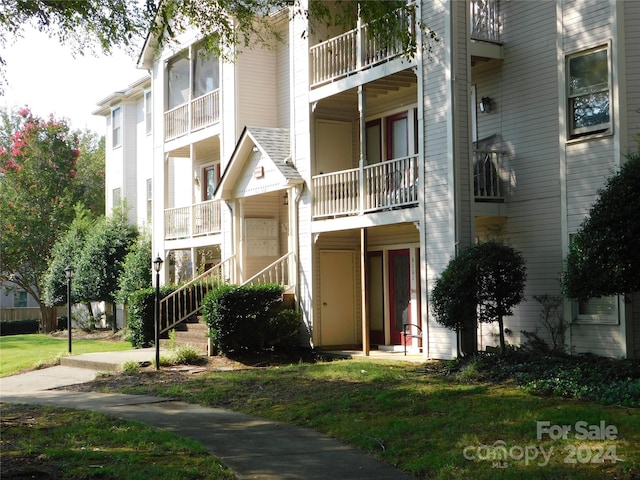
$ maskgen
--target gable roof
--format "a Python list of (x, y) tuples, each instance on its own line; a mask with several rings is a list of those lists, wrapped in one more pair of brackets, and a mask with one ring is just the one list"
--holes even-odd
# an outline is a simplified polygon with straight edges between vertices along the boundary
[[(290, 150), (290, 138), (289, 129), (281, 128), (247, 126), (243, 129), (230, 160), (225, 169), (215, 194), (216, 198), (228, 199), (234, 197), (234, 191), (239, 196), (248, 196), (252, 194), (280, 190), (292, 185), (302, 184), (304, 181), (291, 161)], [(270, 177), (263, 186), (249, 185), (251, 176), (257, 167), (269, 173)], [(272, 168), (265, 169), (265, 165)]]

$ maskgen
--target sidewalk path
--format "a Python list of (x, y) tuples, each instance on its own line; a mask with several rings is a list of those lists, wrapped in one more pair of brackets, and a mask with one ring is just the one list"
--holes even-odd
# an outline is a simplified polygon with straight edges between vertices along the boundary
[[(97, 375), (94, 370), (75, 367), (60, 366), (0, 379), (0, 402), (48, 405), (100, 412), (123, 419), (137, 421), (199, 441), (214, 455), (235, 472), (239, 479), (310, 480), (332, 480), (336, 479), (355, 480), (408, 480), (412, 477), (350, 446), (314, 431), (250, 416), (222, 409), (204, 407), (159, 397), (86, 392), (52, 391), (51, 388), (91, 381)], [(110, 354), (114, 362), (124, 363), (128, 357), (126, 352)]]

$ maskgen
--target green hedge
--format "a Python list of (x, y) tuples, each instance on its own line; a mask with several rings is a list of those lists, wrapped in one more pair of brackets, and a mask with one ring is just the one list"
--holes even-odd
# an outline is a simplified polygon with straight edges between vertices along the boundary
[(276, 284), (242, 286), (222, 285), (210, 292), (205, 298), (203, 305), (203, 316), (209, 327), (212, 339), (216, 347), (221, 353), (256, 352), (268, 348), (284, 349), (294, 347), (298, 344), (298, 334), (300, 326), (300, 315), (292, 310), (284, 310), (282, 303), (283, 286)]
[[(12, 320), (0, 322), (0, 336), (16, 335), (23, 334), (34, 334), (39, 332), (40, 323), (40, 319), (26, 319), (22, 320)], [(57, 317), (56, 330), (65, 330), (67, 327), (67, 316), (63, 317)]]

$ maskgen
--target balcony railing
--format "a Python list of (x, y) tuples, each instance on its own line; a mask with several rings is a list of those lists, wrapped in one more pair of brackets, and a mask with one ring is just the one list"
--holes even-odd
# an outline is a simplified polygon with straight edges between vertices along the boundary
[(470, 0), (470, 19), (471, 21), (470, 30), (471, 39), (495, 43), (501, 43), (501, 24), (499, 4), (499, 0)]
[[(318, 44), (310, 48), (311, 81), (312, 88), (350, 75), (359, 71), (364, 70), (399, 56), (403, 54), (403, 46), (400, 37), (384, 42), (369, 35), (369, 26), (365, 24), (357, 28)], [(401, 9), (396, 12), (408, 30), (414, 32), (414, 18), (405, 9)]]
[(219, 201), (212, 200), (185, 207), (178, 207), (165, 210), (165, 240), (173, 240), (220, 233), (221, 229), (221, 210)]
[(473, 160), (474, 182), (474, 193), (476, 200), (496, 201), (500, 201), (504, 199), (502, 173), (503, 175), (503, 160), (504, 152), (487, 150), (489, 151), (475, 150)]
[(220, 110), (219, 89), (208, 93), (179, 106), (167, 111), (164, 115), (165, 125), (165, 141), (172, 140), (181, 136), (192, 132), (215, 124), (220, 121)]
[(417, 205), (418, 197), (418, 179), (417, 156), (409, 156), (359, 168), (314, 176), (312, 180), (314, 198), (313, 209), (313, 218), (323, 218), (348, 215), (354, 215), (370, 212)]

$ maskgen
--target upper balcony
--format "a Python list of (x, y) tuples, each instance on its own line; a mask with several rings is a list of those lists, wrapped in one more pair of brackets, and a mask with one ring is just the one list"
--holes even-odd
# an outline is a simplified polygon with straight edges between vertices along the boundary
[(216, 124), (220, 121), (220, 90), (216, 89), (190, 101), (180, 105), (165, 112), (164, 117), (164, 138), (165, 142), (170, 141), (182, 136)]
[(313, 198), (313, 218), (317, 220), (369, 213), (393, 209), (417, 206), (418, 202), (418, 175), (417, 154), (406, 157), (387, 161), (352, 169), (317, 175), (312, 178)]
[[(376, 164), (324, 174), (312, 176), (313, 202), (313, 220), (322, 220), (418, 206), (418, 155), (412, 155), (407, 157), (381, 162)], [(475, 150), (473, 156), (474, 197), (476, 202), (476, 210), (480, 216), (499, 216), (504, 214), (505, 186), (508, 182), (507, 173), (503, 164), (505, 153), (497, 150)]]
[(470, 48), (472, 57), (476, 59), (503, 59), (502, 46), (502, 21), (499, 0), (470, 0), (470, 29), (469, 33), (471, 40)]
[[(383, 41), (370, 35), (370, 26), (366, 24), (359, 24), (356, 28), (310, 47), (310, 87), (312, 91), (311, 97), (312, 101), (322, 96), (319, 91), (328, 85), (341, 80), (345, 81), (357, 73), (367, 72), (367, 75), (360, 75), (358, 79), (346, 84), (343, 89), (353, 88), (356, 84), (362, 84), (407, 68), (416, 64), (415, 59), (406, 57), (401, 39)], [(396, 14), (400, 16), (401, 23), (411, 34), (415, 36), (415, 17), (402, 9)], [(382, 66), (386, 68), (375, 69)]]

